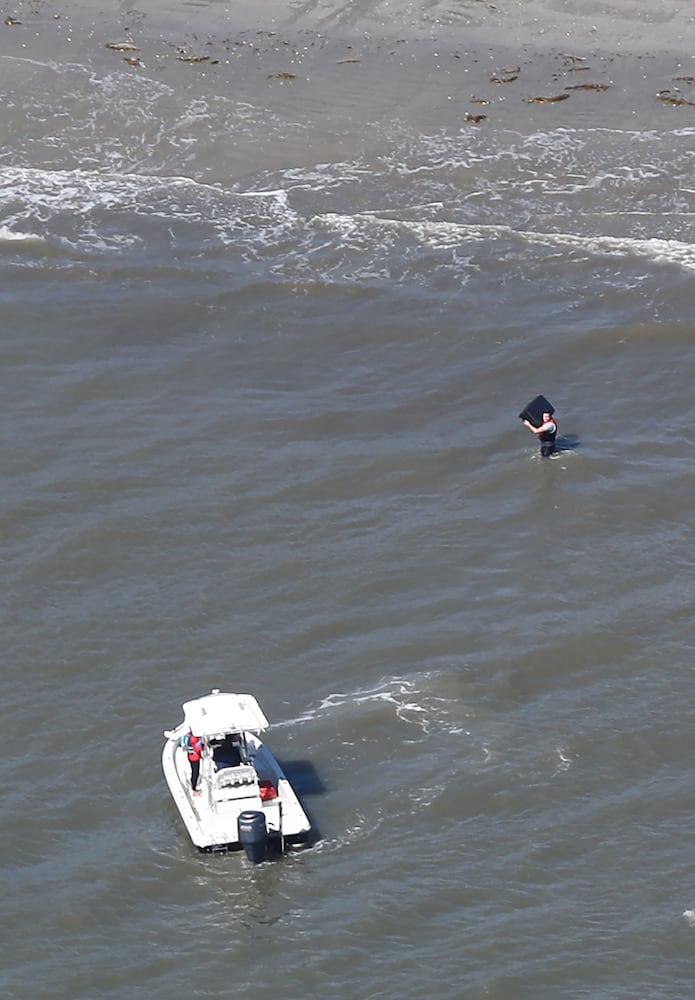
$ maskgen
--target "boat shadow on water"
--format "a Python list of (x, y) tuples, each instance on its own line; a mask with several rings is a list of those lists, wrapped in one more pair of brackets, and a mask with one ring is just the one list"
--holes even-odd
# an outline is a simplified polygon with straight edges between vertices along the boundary
[(326, 789), (317, 770), (310, 760), (289, 760), (281, 759), (279, 763), (298, 796), (311, 825), (310, 830), (303, 842), (303, 846), (313, 846), (322, 839), (321, 834), (312, 811), (307, 806), (306, 799), (311, 797), (325, 795)]

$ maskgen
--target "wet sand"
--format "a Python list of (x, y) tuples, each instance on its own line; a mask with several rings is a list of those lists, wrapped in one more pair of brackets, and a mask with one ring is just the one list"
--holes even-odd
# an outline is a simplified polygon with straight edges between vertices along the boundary
[(695, 22), (692, 6), (679, 0), (665, 0), (647, 5), (641, 0), (609, 0), (605, 2), (582, 2), (580, 11), (573, 0), (464, 0), (454, 6), (445, 0), (425, 0), (415, 3), (404, 0), (267, 0), (224, 3), (217, 0), (172, 3), (161, 0), (146, 0), (111, 12), (92, 2), (20, 3), (16, 7), (25, 17), (28, 12), (66, 17), (75, 25), (88, 22), (135, 27), (147, 24), (153, 32), (191, 30), (205, 35), (256, 30), (286, 31), (310, 29), (327, 34), (418, 37), (429, 36), (433, 41), (483, 44), (544, 44), (550, 47), (572, 45), (612, 52), (648, 53), (658, 51), (680, 52), (684, 56), (691, 54), (690, 38)]
[(0, 37), (0, 73), (11, 75), (19, 70), (17, 60), (80, 61), (100, 73), (136, 73), (166, 82), (179, 92), (223, 93), (302, 117), (314, 114), (334, 118), (338, 131), (342, 123), (377, 123), (400, 115), (422, 127), (515, 128), (521, 120), (529, 128), (618, 123), (634, 129), (687, 127), (695, 124), (695, 58), (686, 51), (686, 38), (694, 19), (682, 3), (665, 2), (649, 12), (634, 3), (614, 3), (576, 16), (565, 3), (490, 3), (472, 0), (454, 14), (444, 4), (332, 3), (281, 4), (273, 0), (259, 4), (181, 4), (145, 3), (121, 12), (108, 12), (90, 3), (18, 3), (6, 17)]

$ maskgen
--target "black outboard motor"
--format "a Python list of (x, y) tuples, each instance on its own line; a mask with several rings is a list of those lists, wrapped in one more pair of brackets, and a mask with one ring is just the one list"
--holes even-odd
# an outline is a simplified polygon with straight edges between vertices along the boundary
[(269, 840), (264, 812), (247, 809), (238, 816), (238, 825), (239, 839), (250, 863), (256, 864), (266, 860), (268, 856)]

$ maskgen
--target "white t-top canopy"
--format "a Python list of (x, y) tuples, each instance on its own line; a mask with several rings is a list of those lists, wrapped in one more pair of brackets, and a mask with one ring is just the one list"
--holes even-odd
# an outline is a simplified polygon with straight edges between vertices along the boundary
[(259, 733), (268, 728), (269, 724), (255, 697), (247, 694), (224, 693), (214, 689), (211, 694), (183, 704), (184, 719), (194, 734), (201, 737), (221, 737), (226, 734), (247, 731)]

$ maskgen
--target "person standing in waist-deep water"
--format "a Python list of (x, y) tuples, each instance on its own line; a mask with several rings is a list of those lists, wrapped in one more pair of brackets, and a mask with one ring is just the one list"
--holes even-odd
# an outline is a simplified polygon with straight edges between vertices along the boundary
[(199, 794), (197, 787), (200, 769), (200, 762), (202, 755), (202, 743), (201, 738), (190, 732), (184, 736), (182, 743), (184, 749), (186, 750), (191, 769), (191, 786), (192, 790), (195, 795)]
[(542, 415), (542, 422), (539, 427), (535, 427), (528, 420), (524, 420), (524, 424), (535, 434), (539, 436), (540, 450), (541, 457), (547, 458), (555, 452), (555, 444), (558, 427), (553, 415), (548, 411), (544, 411)]

